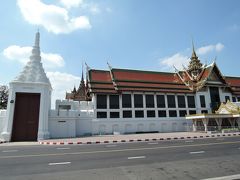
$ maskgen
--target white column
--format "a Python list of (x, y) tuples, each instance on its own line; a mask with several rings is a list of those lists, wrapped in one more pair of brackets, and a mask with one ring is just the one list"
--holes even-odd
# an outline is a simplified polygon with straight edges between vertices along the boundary
[(134, 100), (134, 95), (135, 94), (131, 93), (131, 97), (132, 109), (132, 118), (135, 118), (135, 113)]
[(164, 94), (165, 100), (166, 113), (166, 117), (169, 117), (169, 110), (168, 112), (169, 108), (168, 107), (167, 94)]
[(158, 113), (157, 106), (157, 96), (158, 95), (154, 94), (154, 103), (155, 115), (156, 119), (158, 117)]
[(179, 106), (178, 108), (178, 103), (177, 94), (174, 94), (176, 106), (176, 109), (177, 117), (180, 117), (179, 110), (178, 111)]
[(123, 118), (122, 104), (122, 94), (119, 94), (119, 117), (122, 118)]
[(47, 87), (43, 87), (43, 89), (41, 93), (40, 102), (39, 119), (38, 136), (38, 140), (47, 139), (49, 138), (50, 134), (48, 130), (48, 122), (50, 106), (49, 102), (51, 98), (51, 90)]
[(218, 119), (216, 118), (215, 120), (218, 126), (218, 130), (221, 130), (222, 120), (223, 119)]
[(146, 103), (146, 94), (144, 93), (142, 94), (143, 98), (143, 106), (144, 118), (148, 117), (147, 116)]
[(193, 121), (192, 126), (193, 124), (193, 132), (196, 132), (197, 130), (197, 120), (193, 120), (195, 119), (191, 120)]
[(238, 119), (236, 120), (238, 124), (238, 128), (240, 129), (240, 118), (236, 118)]
[(207, 130), (208, 124), (208, 119), (202, 119), (202, 121), (204, 125), (204, 131), (207, 132), (208, 128)]
[(4, 140), (6, 141), (10, 141), (11, 139), (12, 130), (13, 120), (15, 104), (16, 102), (15, 103), (16, 93), (13, 89), (14, 89), (14, 88), (12, 83), (10, 83), (9, 90), (9, 95), (7, 107), (7, 112), (6, 116), (7, 115), (4, 123), (3, 132), (1, 134)]
[(107, 114), (107, 118), (110, 118), (110, 99), (109, 101), (110, 97), (109, 96), (111, 95), (106, 95), (107, 101), (107, 110), (106, 108)]

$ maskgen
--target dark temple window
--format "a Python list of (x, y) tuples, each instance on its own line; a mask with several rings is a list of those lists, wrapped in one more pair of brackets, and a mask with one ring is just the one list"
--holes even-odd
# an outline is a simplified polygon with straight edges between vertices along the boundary
[(178, 97), (177, 95), (178, 103), (178, 107), (181, 108), (185, 108), (186, 106), (185, 100), (185, 96), (181, 95), (179, 95)]
[(166, 107), (165, 104), (165, 96), (163, 95), (158, 95), (156, 96), (157, 98), (157, 107), (160, 108), (165, 108)]
[(194, 96), (187, 96), (188, 106), (190, 108), (195, 108), (195, 100)]
[(144, 96), (146, 97), (146, 107), (149, 108), (154, 108), (154, 95), (148, 95)]
[(134, 107), (137, 108), (142, 108), (143, 106), (143, 95), (139, 94), (135, 94), (134, 97)]
[(119, 95), (110, 95), (109, 97), (110, 105), (110, 109), (119, 109)]
[(167, 95), (168, 107), (171, 108), (175, 108), (176, 107), (175, 96), (173, 95)]
[(125, 108), (131, 108), (132, 107), (131, 98), (131, 94), (122, 94), (122, 107)]
[(107, 107), (107, 96), (105, 95), (97, 95), (97, 109), (106, 109)]

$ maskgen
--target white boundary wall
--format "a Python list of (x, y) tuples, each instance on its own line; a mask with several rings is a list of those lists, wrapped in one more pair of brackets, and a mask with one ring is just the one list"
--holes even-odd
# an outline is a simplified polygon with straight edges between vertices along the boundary
[(4, 110), (0, 110), (0, 139), (2, 139), (1, 133), (3, 130), (6, 119), (6, 112), (8, 111)]

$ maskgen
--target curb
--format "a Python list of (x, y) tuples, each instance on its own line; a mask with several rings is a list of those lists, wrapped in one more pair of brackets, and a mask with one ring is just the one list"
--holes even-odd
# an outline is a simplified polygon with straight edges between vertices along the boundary
[[(212, 138), (225, 137), (236, 136), (240, 136), (240, 133), (234, 133), (230, 134), (220, 134), (214, 135), (196, 136), (178, 137), (164, 138), (160, 138), (144, 139), (140, 139), (118, 140), (113, 140), (95, 141), (89, 141), (85, 142), (79, 141), (58, 141), (60, 142), (52, 141), (40, 141), (39, 144), (44, 145), (76, 145), (93, 144), (105, 144), (112, 143), (110, 144), (116, 143), (120, 143), (137, 142), (141, 142), (158, 141), (163, 141), (176, 140), (191, 139), (195, 139)], [(1, 141), (0, 143), (2, 143)]]

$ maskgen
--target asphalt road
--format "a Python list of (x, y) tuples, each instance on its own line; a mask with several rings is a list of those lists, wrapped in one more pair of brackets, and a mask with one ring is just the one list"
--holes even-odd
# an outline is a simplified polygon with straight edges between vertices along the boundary
[(0, 180), (11, 179), (23, 180), (32, 179), (54, 179), (58, 180), (65, 179), (69, 180), (73, 179), (88, 180), (133, 180), (164, 179), (202, 179), (240, 174), (240, 137), (227, 137), (223, 138), (165, 141), (159, 141), (132, 143), (118, 144), (75, 145), (53, 146), (42, 145), (28, 146), (0, 146)]

